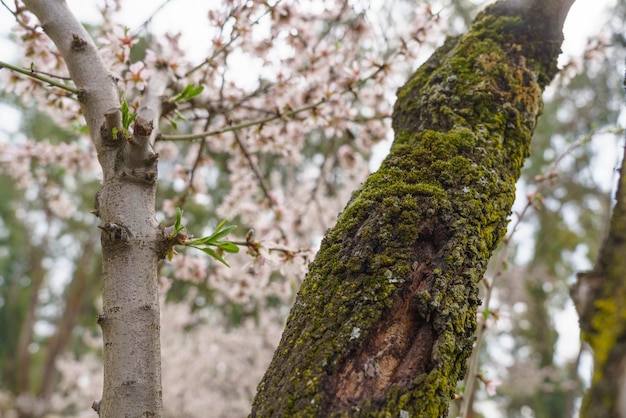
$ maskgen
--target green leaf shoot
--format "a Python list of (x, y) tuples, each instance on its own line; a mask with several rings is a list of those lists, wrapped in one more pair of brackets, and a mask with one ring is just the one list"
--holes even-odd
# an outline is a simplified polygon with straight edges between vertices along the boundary
[[(222, 253), (238, 253), (239, 249), (238, 245), (229, 241), (222, 240), (238, 227), (235, 225), (227, 225), (227, 220), (222, 220), (217, 226), (213, 232), (209, 235), (204, 237), (193, 239), (188, 239), (180, 243), (182, 245), (198, 249), (213, 258), (227, 266), (230, 267), (223, 257)], [(176, 217), (172, 234), (172, 238), (185, 228), (182, 224), (182, 220), (183, 210), (177, 207), (176, 210)]]
[(219, 261), (228, 267), (230, 267), (230, 266), (219, 253), (212, 249), (208, 247), (202, 247), (191, 245), (189, 245), (190, 247), (195, 248), (207, 254), (215, 259)]
[(131, 124), (135, 119), (137, 115), (138, 114), (130, 112), (129, 106), (128, 103), (125, 98), (122, 98), (121, 108), (122, 118), (122, 125), (125, 133), (127, 134)]
[(171, 98), (170, 102), (186, 101), (191, 99), (201, 94), (203, 90), (203, 86), (197, 86), (190, 84), (185, 87), (181, 92)]
[(182, 225), (182, 216), (184, 212), (183, 211), (180, 207), (176, 207), (176, 218), (174, 226), (174, 231), (176, 234), (185, 228)]

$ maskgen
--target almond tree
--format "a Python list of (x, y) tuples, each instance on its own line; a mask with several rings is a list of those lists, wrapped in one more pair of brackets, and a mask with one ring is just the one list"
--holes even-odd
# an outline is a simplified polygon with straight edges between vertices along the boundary
[[(477, 302), (477, 286), (491, 252), (503, 235), (517, 179), (541, 105), (540, 92), (554, 75), (561, 37), (560, 29), (571, 1), (529, 1), (500, 2), (479, 16), (467, 36), (448, 40), (400, 91), (394, 114), (395, 144), (383, 167), (354, 195), (335, 228), (329, 231), (292, 312), (286, 332), (254, 403), (253, 415), (296, 414), (324, 416), (335, 413), (443, 416), (471, 348)], [(96, 198), (95, 214), (101, 218), (104, 304), (99, 320), (105, 336), (105, 390), (101, 404), (95, 406), (103, 416), (161, 414), (159, 361), (157, 263), (177, 245), (188, 242), (184, 229), (159, 227), (155, 216), (156, 154), (153, 148), (156, 139), (189, 140), (230, 134), (239, 156), (229, 167), (244, 169), (258, 185), (280, 224), (286, 212), (260, 173), (253, 151), (266, 146), (289, 155), (290, 149), (276, 139), (297, 125), (321, 123), (328, 129), (354, 135), (346, 126), (326, 123), (343, 103), (331, 91), (359, 96), (361, 86), (388, 72), (391, 59), (371, 63), (365, 76), (357, 66), (346, 76), (330, 75), (326, 91), (310, 87), (296, 102), (284, 101), (256, 121), (239, 123), (234, 109), (217, 108), (206, 102), (192, 103), (211, 112), (204, 120), (209, 127), (215, 114), (225, 122), (221, 127), (191, 135), (162, 135), (158, 124), (175, 110), (175, 98), (193, 98), (194, 84), (178, 84), (177, 64), (153, 57), (151, 65), (132, 64), (124, 54), (117, 64), (126, 66), (124, 80), (146, 90), (138, 104), (120, 98), (114, 81), (89, 37), (63, 4), (28, 1), (26, 6), (36, 14), (63, 57), (75, 86), (58, 85), (78, 98), (103, 168), (103, 185)], [(183, 75), (192, 76), (207, 69), (219, 71), (218, 57), (229, 45), (216, 43), (216, 54)], [(259, 260), (272, 258), (270, 252), (250, 235), (240, 244)], [(276, 20), (288, 19), (294, 10), (263, 4)], [(312, 47), (319, 55), (301, 65), (314, 72), (315, 63), (328, 57), (328, 49)], [(231, 202), (246, 196), (246, 181), (239, 181), (231, 194)], [(290, 42), (308, 47), (317, 40), (297, 34)], [(256, 143), (236, 133), (251, 126), (258, 128), (252, 136)], [(273, 121), (284, 121), (284, 132), (270, 132)], [(251, 32), (235, 25), (237, 37), (248, 38)], [(349, 23), (358, 37), (361, 21), (357, 18)], [(285, 242), (289, 233), (280, 225), (275, 231)], [(125, 31), (118, 38), (130, 45), (134, 41)], [(299, 253), (283, 249), (278, 252), (291, 259)], [(341, 148), (347, 165), (355, 157)], [(260, 9), (242, 5), (252, 15)], [(201, 164), (204, 139), (196, 163)], [(216, 19), (216, 26), (226, 27), (225, 22)], [(258, 102), (248, 108), (260, 112)], [(255, 216), (253, 205), (246, 214)], [(260, 82), (259, 91), (269, 88)]]
[(128, 112), (122, 114), (118, 92), (114, 82), (88, 33), (74, 17), (64, 2), (45, 2), (35, 1), (24, 3), (38, 18), (64, 58), (71, 78), (76, 86), (78, 99), (94, 143), (103, 172), (103, 186), (96, 196), (95, 213), (101, 220), (103, 257), (102, 261), (103, 313), (97, 318), (104, 334), (105, 383), (102, 403), (94, 408), (103, 416), (135, 416), (160, 415), (162, 410), (161, 397), (159, 310), (157, 283), (157, 263), (167, 250), (167, 238), (155, 218), (155, 199), (158, 155), (152, 150), (161, 112), (161, 97), (166, 86), (165, 71), (157, 72), (138, 112), (132, 136), (128, 132)]

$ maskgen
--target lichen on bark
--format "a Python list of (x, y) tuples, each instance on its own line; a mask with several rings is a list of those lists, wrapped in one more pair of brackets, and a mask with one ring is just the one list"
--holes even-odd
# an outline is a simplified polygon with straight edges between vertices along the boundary
[(626, 260), (624, 256), (626, 250), (626, 170), (626, 148), (620, 170), (621, 174), (616, 194), (616, 200), (611, 219), (609, 232), (604, 242), (596, 264), (592, 271), (579, 274), (577, 282), (572, 290), (572, 296), (579, 314), (582, 339), (588, 343), (593, 350), (594, 368), (592, 383), (583, 401), (580, 417), (587, 418), (613, 417), (620, 418), (626, 417)]
[(541, 90), (554, 75), (562, 35), (550, 25), (563, 25), (555, 16), (543, 15), (543, 7), (554, 7), (554, 1), (524, 3), (498, 2), (479, 15), (467, 35), (448, 39), (399, 91), (393, 117), (395, 139), (389, 155), (381, 166), (353, 196), (334, 227), (328, 231), (292, 308), (284, 335), (254, 400), (252, 416), (301, 416), (434, 417), (445, 416), (457, 381), (463, 377), (466, 360), (471, 352), (478, 304), (478, 286), (490, 255), (504, 234), (515, 193), (515, 187), (541, 107)]

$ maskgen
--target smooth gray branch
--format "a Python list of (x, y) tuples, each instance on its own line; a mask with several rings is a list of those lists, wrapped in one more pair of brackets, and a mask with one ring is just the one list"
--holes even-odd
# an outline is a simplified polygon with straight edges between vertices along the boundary
[[(78, 97), (88, 126), (100, 157), (101, 155), (101, 141), (100, 128), (104, 121), (104, 116), (108, 109), (119, 107), (119, 98), (115, 83), (98, 52), (93, 41), (85, 29), (72, 13), (64, 1), (24, 0), (25, 5), (41, 21), (41, 26), (57, 47), (67, 66), (71, 78), (75, 84)], [(110, 168), (108, 162), (101, 161), (106, 176)]]

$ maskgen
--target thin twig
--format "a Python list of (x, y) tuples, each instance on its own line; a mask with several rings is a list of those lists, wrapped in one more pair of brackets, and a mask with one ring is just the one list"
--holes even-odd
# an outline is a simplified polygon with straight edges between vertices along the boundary
[[(205, 147), (207, 142), (205, 137), (201, 141), (195, 161), (193, 166), (191, 169), (187, 186), (185, 190), (178, 199), (178, 206), (182, 209), (184, 206), (192, 188), (193, 188), (193, 181), (197, 168), (198, 168), (203, 157)], [(206, 122), (205, 129), (207, 128), (210, 123), (210, 117)]]
[[(269, 202), (270, 207), (276, 212), (277, 212), (275, 199), (271, 195), (269, 187), (261, 173), (259, 168), (252, 158), (244, 143), (241, 140), (237, 132), (235, 132), (234, 135), (237, 143), (248, 163), (253, 173), (257, 179), (262, 190)], [(279, 224), (277, 224), (277, 227), (282, 237), (285, 241), (287, 236), (285, 232)]]
[(31, 68), (31, 72), (37, 74), (41, 74), (57, 79), (67, 81), (72, 81), (71, 77), (67, 76), (62, 76), (35, 69), (36, 68)]
[[(279, 113), (273, 116), (239, 124), (212, 131), (210, 131), (194, 134), (172, 135), (161, 135), (159, 140), (180, 141), (185, 141), (199, 139), (211, 136), (216, 136), (228, 132), (236, 131), (242, 129), (253, 126), (260, 125), (279, 119), (283, 119), (291, 117), (301, 112), (313, 109), (327, 101), (324, 97), (322, 99), (310, 105), (297, 109)], [(338, 94), (342, 95), (348, 93), (354, 93), (354, 87), (360, 88), (370, 80), (375, 79), (377, 75), (384, 71), (387, 67), (383, 64), (378, 66), (372, 73), (352, 83), (343, 91)], [(379, 119), (384, 119), (384, 116)]]
[[(203, 67), (204, 66), (212, 63), (214, 59), (228, 48), (233, 42), (239, 38), (240, 34), (238, 31), (226, 44), (214, 51), (212, 55), (208, 57), (201, 62), (185, 73), (185, 77), (187, 77)], [(260, 20), (273, 10), (280, 2), (282, 0), (278, 0), (274, 5), (268, 7), (266, 11), (248, 26), (253, 27), (260, 22)], [(226, 22), (227, 18), (223, 21)]]
[[(291, 258), (298, 256), (306, 256), (310, 253), (310, 249), (302, 248), (298, 250), (291, 250), (286, 248), (274, 247), (269, 247), (265, 249), (269, 252), (278, 252), (283, 253), (286, 257)], [(258, 253), (259, 249), (264, 246), (260, 242), (255, 240), (250, 239), (245, 241), (225, 241), (241, 247), (246, 247), (254, 253)]]
[(78, 96), (78, 89), (59, 82), (51, 78), (37, 73), (30, 69), (15, 66), (0, 60), (0, 68), (6, 68), (10, 70), (27, 76), (64, 90)]
[(14, 17), (17, 23), (22, 27), (30, 31), (33, 31), (33, 28), (24, 23), (19, 17), (19, 14), (22, 12), (18, 9), (15, 10), (17, 11), (13, 11), (4, 1), (5, 0), (0, 0), (0, 2), (4, 8), (6, 8)]
[(222, 128), (217, 130), (198, 133), (196, 134), (170, 135), (161, 135), (158, 140), (175, 141), (187, 141), (219, 135), (224, 133), (237, 131), (246, 128), (253, 126), (260, 125), (280, 119), (288, 118), (305, 111), (314, 109), (326, 101), (323, 99), (315, 103), (301, 108), (277, 114), (274, 116), (247, 122)]
[(0, 0), (0, 2), (3, 6), (5, 8), (12, 14), (15, 16), (13, 17), (17, 17), (17, 12), (12, 10), (4, 1), (5, 0)]
[(133, 31), (132, 36), (134, 37), (138, 35), (143, 29), (147, 27), (147, 26), (154, 18), (171, 0), (165, 0), (159, 7), (158, 6), (147, 19)]

